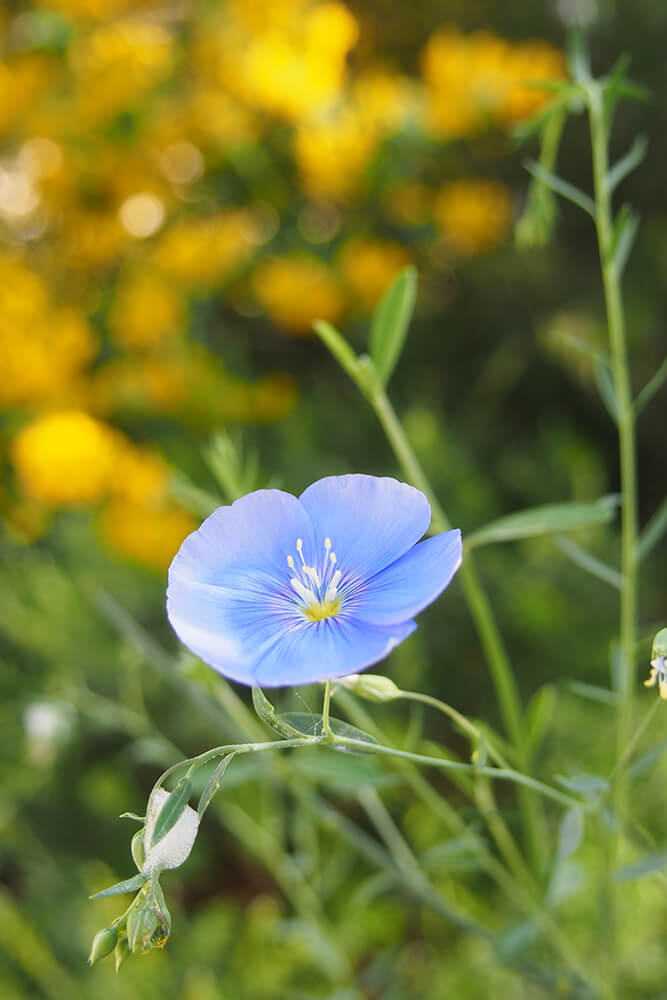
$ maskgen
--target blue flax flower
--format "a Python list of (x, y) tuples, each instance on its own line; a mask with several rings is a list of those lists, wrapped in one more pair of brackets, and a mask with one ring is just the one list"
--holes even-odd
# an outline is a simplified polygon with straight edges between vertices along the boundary
[(217, 510), (184, 541), (170, 568), (167, 607), (170, 622), (182, 642), (224, 676), (249, 685), (274, 686), (305, 684), (357, 672), (381, 659), (417, 627), (412, 617), (435, 599), (450, 582), (461, 561), (461, 533), (455, 529), (419, 542), (429, 525), (431, 513), (426, 497), (417, 489), (393, 479), (359, 475), (325, 477), (307, 488), (299, 498), (278, 490), (259, 490)]

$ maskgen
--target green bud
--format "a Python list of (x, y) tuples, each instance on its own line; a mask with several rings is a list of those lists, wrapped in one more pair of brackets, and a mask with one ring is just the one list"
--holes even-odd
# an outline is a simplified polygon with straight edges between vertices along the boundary
[(653, 660), (661, 656), (667, 657), (667, 628), (663, 628), (658, 632), (654, 638), (652, 647), (651, 660)]
[(127, 938), (124, 933), (119, 939), (116, 945), (114, 955), (115, 953), (115, 971), (118, 972), (121, 966), (130, 954), (130, 950)]
[(142, 828), (136, 832), (132, 838), (131, 845), (131, 853), (134, 861), (139, 871), (142, 871), (145, 861), (144, 835), (145, 829), (142, 825)]
[(96, 935), (92, 943), (90, 954), (87, 962), (92, 966), (98, 961), (109, 955), (115, 949), (118, 939), (118, 926), (111, 926), (99, 931)]
[(137, 896), (128, 913), (127, 920), (127, 936), (129, 947), (132, 953), (145, 953), (156, 947), (163, 947), (169, 935), (171, 924), (171, 918), (159, 883), (155, 882), (147, 894), (144, 889)]
[(340, 679), (339, 683), (352, 692), (362, 698), (377, 702), (385, 702), (394, 700), (401, 697), (402, 693), (395, 683), (385, 676), (372, 674), (352, 674)]

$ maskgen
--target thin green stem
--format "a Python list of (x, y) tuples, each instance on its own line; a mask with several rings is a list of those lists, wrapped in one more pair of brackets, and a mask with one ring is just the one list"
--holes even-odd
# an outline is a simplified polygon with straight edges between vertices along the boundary
[(331, 741), (333, 736), (330, 723), (330, 707), (332, 687), (331, 680), (326, 680), (324, 687), (324, 693), (322, 713), (322, 727), (323, 733), (327, 740)]
[(468, 719), (451, 706), (439, 699), (425, 693), (401, 690), (400, 698), (429, 705), (447, 716), (467, 735), (478, 744), (485, 740), (489, 757), (497, 763), (500, 767), (509, 768), (509, 764), (488, 740), (486, 736)]
[[(523, 751), (522, 740), (522, 709), (520, 696), (509, 658), (490, 604), (478, 577), (472, 555), (468, 552), (463, 560), (459, 576), (489, 667), (505, 729), (518, 755), (523, 769), (528, 770), (528, 762)], [(448, 530), (451, 525), (431, 486), (429, 481), (382, 386), (378, 384), (368, 389), (365, 382), (357, 382), (374, 409), (392, 447), (409, 480), (427, 496), (432, 510), (432, 527), (434, 531)], [(548, 843), (543, 813), (532, 795), (520, 788), (519, 799), (523, 820), (524, 835), (536, 871), (540, 872), (544, 867), (545, 849)]]

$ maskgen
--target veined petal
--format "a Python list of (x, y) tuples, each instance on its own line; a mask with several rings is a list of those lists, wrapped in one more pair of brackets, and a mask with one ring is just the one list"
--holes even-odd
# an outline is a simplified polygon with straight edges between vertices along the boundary
[(431, 514), (430, 507), (423, 493), (411, 486), (388, 477), (382, 478), (359, 474), (326, 477), (308, 487), (299, 498), (314, 524), (318, 551), (329, 537), (343, 578), (362, 581), (369, 579), (401, 556), (422, 537), (429, 525)]
[(399, 559), (362, 585), (350, 599), (355, 617), (376, 625), (386, 625), (411, 618), (438, 597), (441, 592), (447, 587), (461, 563), (462, 555), (461, 532), (455, 529), (424, 540), (413, 547)]
[(295, 545), (298, 538), (303, 539), (303, 550), (307, 559), (314, 557), (314, 534), (311, 519), (297, 498), (283, 491), (270, 489), (256, 491), (237, 500), (230, 506), (220, 507), (209, 516), (198, 529), (185, 539), (171, 566), (170, 579), (176, 575), (190, 580), (230, 586), (230, 571), (239, 566), (246, 570), (262, 570), (280, 579), (288, 577), (287, 555), (296, 555)]
[(398, 644), (414, 631), (416, 623), (409, 620), (393, 626), (371, 625), (343, 615), (316, 622), (308, 622), (283, 632), (266, 651), (256, 667), (255, 683), (265, 687), (306, 684), (355, 673), (382, 659)]

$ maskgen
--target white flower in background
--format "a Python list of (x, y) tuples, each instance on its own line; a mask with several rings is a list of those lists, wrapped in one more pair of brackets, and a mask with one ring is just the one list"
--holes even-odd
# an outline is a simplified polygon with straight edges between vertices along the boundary
[(73, 711), (70, 705), (64, 703), (48, 701), (37, 701), (28, 705), (24, 711), (23, 722), (26, 740), (27, 756), (34, 765), (48, 766), (55, 760), (59, 748), (67, 742), (71, 734), (74, 724)]

